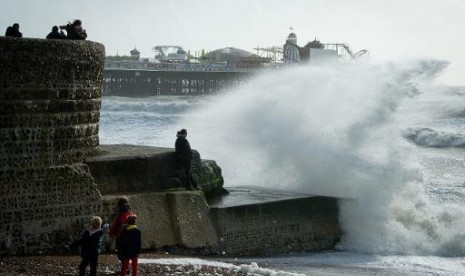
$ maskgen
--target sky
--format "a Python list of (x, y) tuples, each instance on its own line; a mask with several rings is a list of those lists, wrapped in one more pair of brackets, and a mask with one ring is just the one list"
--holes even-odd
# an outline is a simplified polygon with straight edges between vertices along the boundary
[(225, 47), (236, 47), (255, 53), (254, 47), (282, 46), (291, 28), (297, 34), (298, 44), (302, 46), (315, 38), (324, 43), (346, 43), (355, 51), (367, 48), (373, 61), (393, 61), (420, 58), (433, 58), (447, 60), (451, 63), (438, 81), (451, 85), (465, 85), (465, 0), (265, 0), (91, 0), (72, 1), (68, 0), (0, 0), (0, 27), (4, 28), (16, 22), (20, 24), (24, 37), (43, 38), (47, 35), (53, 25), (62, 25), (75, 19), (81, 19), (88, 35), (88, 39), (105, 44), (107, 55), (129, 55), (129, 51), (136, 47), (141, 53), (141, 57), (153, 57), (152, 47), (159, 45), (179, 45), (193, 54), (202, 50), (213, 50)]

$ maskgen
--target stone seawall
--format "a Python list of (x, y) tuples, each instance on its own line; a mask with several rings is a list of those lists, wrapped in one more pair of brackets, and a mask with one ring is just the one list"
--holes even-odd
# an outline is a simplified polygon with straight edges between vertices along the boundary
[(337, 199), (333, 198), (316, 196), (238, 206), (234, 206), (211, 209), (212, 220), (217, 230), (219, 250), (226, 255), (264, 255), (304, 251), (318, 251), (330, 249), (339, 241), (341, 233), (338, 222), (338, 206)]
[(87, 166), (82, 161), (98, 152), (98, 136), (104, 54), (103, 44), (87, 41), (28, 39), (0, 37), (0, 201), (0, 254), (28, 254), (52, 251), (69, 242), (72, 237), (78, 235), (81, 228), (76, 226), (87, 224), (90, 215), (99, 213), (102, 208), (100, 194)]

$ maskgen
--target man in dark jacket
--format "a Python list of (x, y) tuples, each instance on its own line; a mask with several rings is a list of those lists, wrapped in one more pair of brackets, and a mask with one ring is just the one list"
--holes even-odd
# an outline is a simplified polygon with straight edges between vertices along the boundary
[(14, 37), (21, 38), (23, 33), (19, 32), (19, 25), (20, 24), (16, 23), (11, 26), (9, 26), (6, 30), (5, 36), (8, 37)]
[(141, 233), (136, 224), (137, 215), (130, 215), (127, 219), (127, 224), (124, 225), (120, 236), (121, 244), (121, 250), (122, 260), (123, 266), (120, 275), (125, 276), (129, 266), (129, 261), (131, 261), (132, 269), (132, 276), (136, 276), (138, 269), (138, 257), (141, 251)]
[(45, 37), (48, 39), (66, 39), (66, 35), (62, 32), (59, 32), (59, 30), (58, 26), (53, 26), (52, 31)]
[(178, 159), (183, 166), (185, 170), (186, 176), (186, 189), (190, 190), (199, 189), (195, 181), (192, 176), (192, 165), (191, 161), (192, 157), (192, 151), (189, 143), (187, 139), (187, 132), (185, 128), (177, 132), (177, 138), (175, 144), (175, 148)]

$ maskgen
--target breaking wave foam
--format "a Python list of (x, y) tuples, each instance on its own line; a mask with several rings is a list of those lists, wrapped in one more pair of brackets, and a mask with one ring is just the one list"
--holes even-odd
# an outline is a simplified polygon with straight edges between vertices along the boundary
[(415, 99), (433, 87), (431, 81), (448, 63), (436, 60), (375, 65), (362, 64), (296, 67), (264, 75), (212, 101), (205, 110), (192, 114), (184, 124), (190, 130), (192, 143), (203, 155), (216, 160), (223, 169), (226, 185), (256, 185), (308, 193), (355, 199), (340, 201), (340, 220), (345, 236), (338, 248), (369, 253), (463, 255), (465, 251), (463, 232), (465, 228), (465, 212), (463, 206), (434, 203), (426, 196), (425, 187), (428, 183), (423, 179), (422, 170), (415, 157), (414, 146), (406, 142), (402, 135), (401, 125), (408, 124), (399, 112), (399, 107), (408, 102), (415, 104)]

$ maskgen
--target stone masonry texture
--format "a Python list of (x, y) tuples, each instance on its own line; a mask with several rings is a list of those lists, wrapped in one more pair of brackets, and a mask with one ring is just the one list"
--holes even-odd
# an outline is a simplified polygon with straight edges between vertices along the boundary
[(65, 40), (23, 39), (0, 37), (0, 254), (33, 254), (59, 251), (61, 247), (79, 235), (83, 225), (87, 224), (91, 215), (99, 213), (102, 209), (101, 196), (87, 165), (83, 163), (84, 159), (97, 154), (99, 143), (98, 136), (104, 56), (104, 46), (96, 42)]

